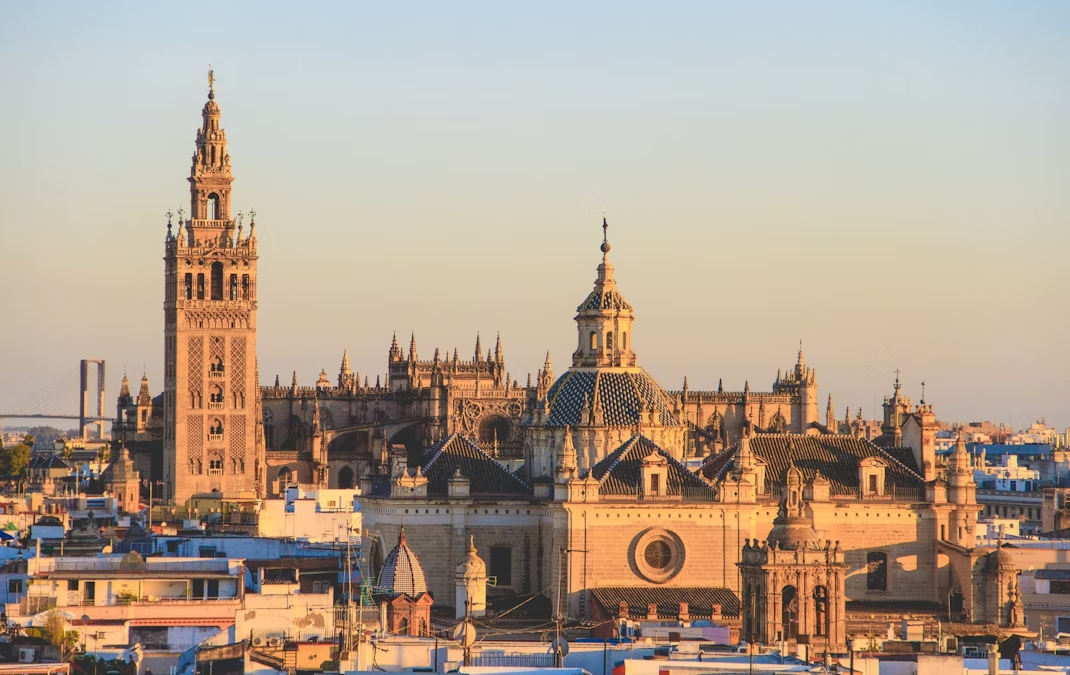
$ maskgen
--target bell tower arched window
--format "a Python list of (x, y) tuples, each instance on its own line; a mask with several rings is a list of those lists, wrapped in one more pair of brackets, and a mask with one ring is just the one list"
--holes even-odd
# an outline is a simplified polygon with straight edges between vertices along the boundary
[(598, 352), (598, 337), (596, 331), (590, 331), (590, 349), (592, 353)]
[(203, 273), (198, 273), (197, 278), (197, 299), (202, 301), (205, 297), (205, 281)]
[(242, 300), (250, 300), (250, 279), (248, 274), (242, 275)]
[(184, 299), (189, 300), (193, 299), (193, 278), (192, 273), (186, 273), (184, 280)]
[(605, 339), (605, 347), (608, 352), (612, 352), (613, 348), (613, 331), (607, 331)]
[(220, 202), (219, 196), (215, 193), (213, 193), (208, 196), (206, 204), (207, 210), (206, 216), (208, 220), (215, 220), (219, 218), (220, 214), (219, 206)]
[(627, 332), (621, 331), (621, 350), (627, 350), (628, 348), (627, 336)]
[(224, 282), (223, 265), (221, 262), (213, 262), (211, 268), (211, 300), (223, 300), (223, 280)]
[(236, 274), (230, 274), (229, 290), (229, 300), (238, 300), (238, 279)]

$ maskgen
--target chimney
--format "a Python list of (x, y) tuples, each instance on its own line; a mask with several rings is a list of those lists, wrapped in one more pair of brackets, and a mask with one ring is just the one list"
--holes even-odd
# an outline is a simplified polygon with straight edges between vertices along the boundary
[(658, 620), (658, 614), (657, 607), (656, 603), (649, 603), (647, 609), (647, 620)]

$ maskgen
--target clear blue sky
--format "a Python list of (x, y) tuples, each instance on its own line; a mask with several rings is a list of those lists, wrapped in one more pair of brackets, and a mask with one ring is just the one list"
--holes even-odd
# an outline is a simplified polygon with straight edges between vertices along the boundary
[(767, 389), (802, 341), (823, 393), (870, 416), (900, 367), (907, 391), (917, 399), (922, 379), (941, 419), (1070, 422), (1070, 273), (1070, 4), (1058, 2), (617, 3), (70, 3), (0, 3), (0, 261), (0, 408), (15, 407), (34, 391), (69, 374), (73, 392), (79, 357), (106, 358), (112, 371), (148, 372), (155, 393), (162, 387), (162, 260), (165, 212), (188, 204), (188, 171), (209, 62), (214, 66), (235, 176), (235, 210), (256, 207), (261, 248), (259, 333), (260, 379), (312, 382), (322, 366), (334, 378), (345, 346), (361, 373), (380, 374), (393, 330), (405, 344), (414, 329), (422, 356), (441, 346), (470, 356), (477, 329), (488, 343), (501, 331), (511, 372), (520, 381), (540, 366), (547, 348), (562, 373), (575, 346), (573, 312), (595, 278), (602, 210), (608, 215), (618, 281), (638, 316), (634, 342), (640, 361), (664, 386), (725, 387)]

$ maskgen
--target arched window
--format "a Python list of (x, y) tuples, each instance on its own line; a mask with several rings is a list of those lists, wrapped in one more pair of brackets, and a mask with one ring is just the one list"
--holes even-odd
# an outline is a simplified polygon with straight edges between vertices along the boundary
[(223, 270), (223, 265), (220, 261), (211, 264), (211, 300), (224, 300), (223, 287), (223, 281), (224, 277)]
[(188, 300), (193, 299), (193, 278), (192, 273), (186, 273), (184, 283), (184, 298)]
[(628, 350), (627, 336), (627, 332), (621, 331), (621, 350)]
[(209, 435), (223, 435), (223, 423), (219, 418), (215, 418), (210, 425), (209, 430)]
[(409, 627), (409, 622), (406, 617), (402, 617), (398, 620), (397, 627), (397, 634), (402, 635), (407, 634)]
[(224, 462), (222, 457), (218, 454), (212, 454), (209, 458), (209, 475), (222, 475)]
[(221, 358), (217, 356), (211, 361), (210, 366), (210, 371), (214, 373), (224, 373), (224, 364)]
[(597, 333), (594, 331), (590, 331), (590, 350), (593, 352), (597, 352), (598, 348)]
[(248, 274), (244, 274), (246, 275), (242, 275), (242, 300), (250, 300), (250, 279)]
[(202, 300), (205, 298), (205, 287), (204, 274), (200, 272), (197, 276), (197, 299)]
[(338, 474), (338, 489), (350, 489), (353, 487), (354, 475), (353, 470), (347, 466), (341, 468)]
[(512, 584), (511, 577), (511, 548), (504, 546), (495, 546), (490, 548), (490, 576), (496, 577), (496, 582), (498, 586), (508, 586)]
[(238, 278), (236, 274), (230, 274), (230, 283), (229, 300), (238, 300)]
[(607, 331), (605, 339), (605, 347), (607, 351), (612, 352), (613, 348), (613, 331)]
[(798, 634), (798, 603), (797, 590), (794, 586), (788, 585), (783, 588), (782, 595), (782, 614), (783, 640), (791, 640), (796, 638)]
[[(218, 219), (220, 214), (219, 203), (219, 196), (215, 193), (211, 193), (207, 199), (207, 220), (214, 220)], [(213, 153), (214, 155), (214, 148)]]
[(428, 635), (427, 629), (427, 625), (425, 619), (420, 618), (418, 623), (419, 631), (418, 636), (424, 636)]
[(828, 595), (828, 589), (824, 586), (817, 586), (814, 590), (813, 595), (815, 610), (814, 616), (815, 620), (814, 634), (818, 636), (826, 636), (829, 634)]
[(283, 492), (292, 482), (292, 473), (290, 469), (284, 466), (279, 472), (278, 477), (279, 493)]
[(872, 552), (867, 554), (867, 590), (883, 591), (887, 591), (887, 554), (883, 552)]
[(210, 403), (218, 404), (222, 404), (224, 401), (224, 393), (222, 388), (218, 385), (213, 385), (210, 395)]

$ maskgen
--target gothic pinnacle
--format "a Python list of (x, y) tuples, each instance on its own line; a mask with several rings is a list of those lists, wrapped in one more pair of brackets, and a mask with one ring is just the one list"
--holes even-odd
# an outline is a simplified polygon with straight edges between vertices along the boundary
[(414, 331), (413, 331), (410, 338), (409, 355), (409, 360), (415, 362), (417, 359), (417, 355)]
[(296, 388), (298, 384), (297, 380), (296, 371), (296, 370), (293, 371), (292, 386)]
[(481, 348), (480, 336), (477, 331), (477, 335), (474, 352), (474, 362), (479, 363), (482, 357)]

